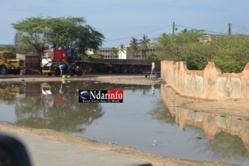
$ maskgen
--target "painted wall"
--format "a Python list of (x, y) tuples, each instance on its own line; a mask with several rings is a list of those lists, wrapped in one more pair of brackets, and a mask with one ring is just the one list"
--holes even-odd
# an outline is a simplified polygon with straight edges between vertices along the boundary
[(161, 78), (166, 82), (178, 93), (183, 96), (195, 98), (211, 100), (215, 100), (227, 98), (249, 98), (249, 64), (248, 62), (244, 69), (241, 73), (222, 73), (215, 63), (211, 62), (208, 63), (204, 70), (188, 70), (185, 62), (161, 61)]

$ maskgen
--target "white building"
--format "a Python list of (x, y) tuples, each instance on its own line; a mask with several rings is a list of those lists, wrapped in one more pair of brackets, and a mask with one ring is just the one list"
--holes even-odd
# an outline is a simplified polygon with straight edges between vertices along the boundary
[[(145, 59), (146, 57), (142, 55), (140, 54), (142, 53), (136, 54), (138, 55), (133, 55), (129, 48), (130, 47), (124, 47), (124, 48), (122, 51), (120, 47), (115, 49), (117, 50), (115, 51), (114, 52), (113, 48), (102, 48), (104, 47), (98, 49), (97, 53), (100, 54), (104, 55), (104, 59)], [(146, 53), (146, 55), (150, 55), (149, 54), (157, 52), (158, 50), (151, 48), (149, 48)]]

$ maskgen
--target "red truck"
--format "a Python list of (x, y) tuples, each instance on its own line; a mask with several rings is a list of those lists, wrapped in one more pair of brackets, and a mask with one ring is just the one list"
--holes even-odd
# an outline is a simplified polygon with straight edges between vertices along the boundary
[(73, 60), (72, 55), (73, 54), (68, 54), (70, 53), (65, 50), (44, 50), (44, 54), (41, 58), (41, 62), (42, 74), (47, 74), (50, 76), (54, 74), (55, 76), (64, 75), (72, 75), (72, 76), (76, 74), (76, 75), (81, 76), (83, 73), (82, 69), (78, 66), (76, 64)]

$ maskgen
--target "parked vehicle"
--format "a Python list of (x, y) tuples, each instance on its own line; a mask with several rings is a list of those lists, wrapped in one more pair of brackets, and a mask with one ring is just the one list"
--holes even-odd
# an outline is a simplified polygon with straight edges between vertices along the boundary
[(82, 68), (85, 70), (86, 73), (98, 72), (97, 73), (101, 72), (116, 73), (129, 73), (133, 74), (137, 73), (141, 73), (145, 72), (150, 71), (151, 66), (151, 62), (147, 60), (143, 60), (125, 59), (90, 59), (86, 61), (76, 61), (76, 64), (83, 67)]
[(19, 59), (16, 58), (16, 55), (13, 54), (9, 52), (4, 51), (0, 51), (0, 73), (1, 75), (12, 74), (20, 74), (20, 71), (24, 69), (25, 69), (25, 65), (23, 60)]
[(69, 54), (66, 53), (66, 50), (46, 50), (45, 49), (44, 54), (41, 59), (41, 62), (42, 74), (48, 74), (48, 76), (52, 76), (53, 75), (57, 76), (62, 75), (70, 75), (72, 76), (76, 74), (76, 75), (81, 76), (83, 73), (82, 69), (73, 61), (70, 60), (70, 58)]
[[(80, 72), (80, 70), (85, 72), (86, 73), (132, 73), (130, 74), (148, 72), (151, 70), (151, 62), (153, 61), (146, 60), (124, 59), (93, 59), (93, 58), (86, 60), (82, 60), (78, 58), (77, 54), (70, 50), (45, 50), (44, 52), (44, 56), (42, 56), (41, 65), (43, 74), (53, 75), (70, 74), (75, 74), (79, 75), (83, 74)], [(63, 71), (60, 70), (60, 66), (63, 67)]]
[[(25, 60), (26, 74), (41, 74), (39, 73), (45, 74), (49, 76), (56, 75), (54, 76), (67, 75), (72, 75), (70, 76), (76, 75), (80, 76), (84, 73), (88, 74), (89, 73), (107, 73), (126, 74), (151, 73), (151, 68), (152, 60), (147, 60), (125, 59), (97, 59), (89, 58), (86, 60), (79, 59), (77, 53), (76, 53), (69, 49), (67, 50), (55, 50), (49, 49), (44, 51), (43, 56), (25, 56)], [(156, 65), (156, 71), (159, 72), (160, 70), (160, 61), (155, 61)]]

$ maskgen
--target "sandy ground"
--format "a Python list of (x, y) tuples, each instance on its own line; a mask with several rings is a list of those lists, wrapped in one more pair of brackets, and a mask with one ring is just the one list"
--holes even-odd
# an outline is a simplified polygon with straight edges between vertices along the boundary
[(74, 76), (69, 78), (57, 77), (49, 77), (43, 76), (45, 77), (27, 76), (22, 77), (18, 76), (17, 78), (13, 77), (12, 78), (4, 77), (0, 77), (0, 83), (7, 82), (21, 82), (25, 81), (26, 82), (45, 81), (47, 82), (52, 81), (64, 81), (68, 80), (72, 81), (87, 80), (97, 81), (105, 83), (124, 84), (144, 85), (151, 85), (156, 83), (160, 83), (160, 79), (154, 80), (147, 78), (143, 75), (85, 75), (81, 77)]
[[(86, 147), (102, 151), (112, 151), (126, 155), (128, 155), (136, 158), (150, 163), (156, 166), (174, 166), (178, 165), (189, 166), (198, 166), (196, 165), (205, 166), (219, 166), (230, 165), (228, 164), (215, 162), (203, 161), (203, 162), (184, 160), (167, 158), (167, 157), (156, 156), (148, 153), (140, 151), (131, 147), (122, 146), (115, 144), (106, 144), (97, 142), (67, 134), (51, 130), (43, 129), (36, 129), (26, 128), (21, 126), (17, 126), (9, 123), (4, 122), (0, 122), (0, 127), (2, 130), (25, 134), (44, 138), (53, 140), (72, 144), (76, 145), (80, 147)], [(70, 78), (71, 81), (76, 80), (93, 80), (101, 82), (105, 82), (117, 84), (123, 84), (146, 85), (159, 84), (164, 83), (159, 79), (153, 80), (141, 75), (125, 76), (95, 75), (90, 76), (74, 77)], [(28, 82), (39, 81), (57, 81), (64, 80), (60, 77), (21, 77), (17, 78), (0, 78), (0, 82), (17, 82), (24, 81)], [(198, 105), (202, 108), (205, 102), (200, 101), (196, 101)], [(246, 116), (248, 111), (246, 111), (242, 116)], [(224, 100), (224, 104), (228, 104)], [(192, 103), (192, 107), (193, 105), (196, 103)]]

